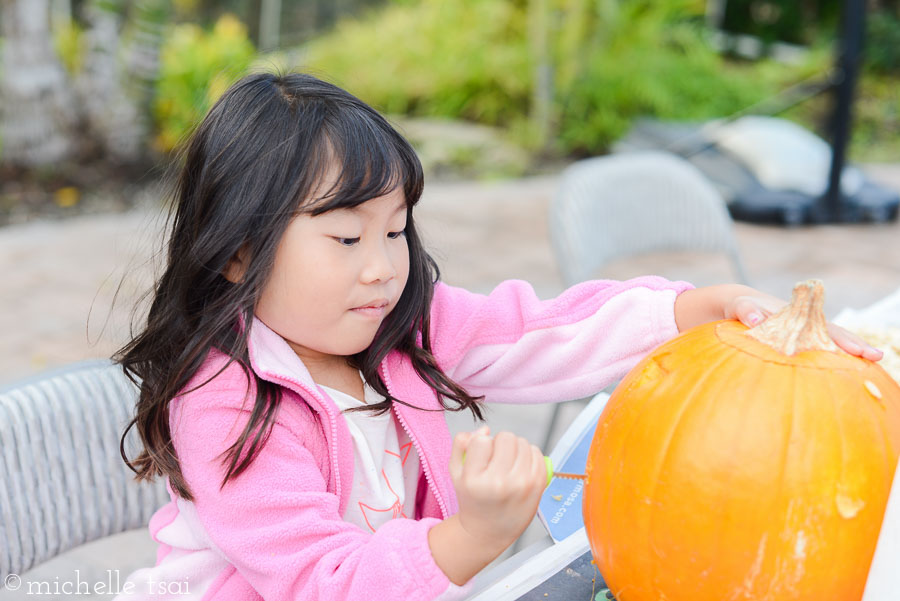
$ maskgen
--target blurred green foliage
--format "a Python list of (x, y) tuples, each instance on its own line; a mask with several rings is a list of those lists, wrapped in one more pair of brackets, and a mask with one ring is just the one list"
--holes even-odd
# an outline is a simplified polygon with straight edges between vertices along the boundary
[(626, 131), (636, 117), (647, 116), (663, 119), (696, 121), (731, 115), (775, 94), (779, 88), (815, 66), (791, 67), (767, 61), (752, 63), (731, 63), (722, 58), (707, 41), (702, 22), (690, 3), (679, 0), (625, 0), (612, 4), (606, 13), (569, 17), (588, 24), (581, 39), (575, 44), (568, 35), (569, 54), (560, 56), (558, 69), (562, 74), (564, 66), (570, 73), (568, 77), (559, 77), (557, 93), (560, 142), (564, 151), (588, 154), (604, 150)]
[(890, 77), (869, 75), (861, 79), (854, 107), (854, 124), (853, 137), (850, 150), (850, 156), (857, 160), (863, 160), (875, 162), (897, 162), (900, 155), (900, 96), (897, 92), (900, 82), (896, 76)]
[(718, 58), (698, 47), (695, 40), (687, 38), (677, 41), (670, 36), (677, 33), (677, 26), (663, 34), (657, 47), (638, 44), (622, 46), (617, 52), (599, 53), (591, 57), (581, 77), (575, 79), (562, 100), (559, 136), (565, 150), (588, 153), (604, 149), (627, 131), (631, 122), (637, 117), (648, 116), (668, 120), (687, 120), (694, 121), (727, 116), (760, 100), (774, 90), (768, 81), (760, 85), (751, 74), (725, 69)]
[[(853, 110), (853, 135), (848, 153), (852, 160), (858, 162), (881, 162), (896, 163), (900, 154), (900, 97), (897, 93), (900, 80), (896, 75), (884, 75), (868, 72), (863, 74), (858, 83)], [(824, 95), (812, 99), (780, 115), (797, 122), (809, 129), (821, 133), (827, 130), (833, 110), (833, 98), (829, 95)]]
[[(558, 133), (559, 150), (565, 153), (595, 153), (603, 151), (624, 132), (635, 117), (647, 115), (675, 119), (701, 119), (725, 116), (759, 101), (801, 69), (766, 63), (731, 68), (707, 43), (701, 28), (703, 3), (689, 0), (548, 0), (548, 53), (554, 75), (552, 120)], [(533, 50), (527, 2), (508, 0), (422, 0), (395, 4), (356, 21), (342, 21), (334, 31), (308, 45), (307, 65), (329, 76), (381, 110), (394, 113), (461, 118), (527, 131), (537, 59)]]
[(423, 0), (395, 4), (356, 20), (342, 20), (331, 33), (313, 41), (309, 46), (305, 67), (311, 67), (386, 112), (393, 113), (461, 118), (492, 125), (507, 124), (527, 111), (531, 86), (531, 61), (525, 35), (526, 17), (521, 2), (506, 0), (460, 0), (452, 2)]
[[(600, 154), (625, 133), (634, 119), (647, 116), (671, 120), (703, 120), (731, 115), (775, 94), (790, 84), (825, 70), (832, 64), (837, 0), (728, 0), (732, 10), (745, 9), (759, 28), (773, 18), (802, 31), (789, 34), (760, 29), (759, 35), (819, 44), (803, 65), (788, 66), (766, 60), (749, 62), (725, 59), (708, 44), (704, 15), (707, 0), (544, 0), (547, 37), (542, 56), (535, 25), (537, 0), (392, 0), (381, 6), (340, 20), (334, 28), (293, 50), (259, 57), (243, 23), (228, 13), (209, 27), (183, 23), (168, 26), (161, 54), (161, 66), (151, 109), (155, 125), (154, 148), (169, 153), (185, 138), (227, 86), (254, 66), (289, 68), (303, 61), (300, 68), (336, 82), (388, 114), (459, 119), (505, 128), (518, 143), (535, 150), (539, 143), (534, 123), (535, 79), (541, 55), (549, 64), (553, 84), (550, 115), (553, 150), (563, 155)], [(868, 148), (881, 145), (886, 132), (900, 133), (900, 102), (895, 92), (900, 70), (900, 3), (881, 0), (868, 16), (865, 75), (858, 94), (855, 147), (864, 157)], [(74, 22), (54, 28), (54, 44), (68, 72), (76, 77), (83, 67), (85, 37), (81, 25)], [(176, 15), (207, 15), (210, 20), (227, 8), (246, 8), (244, 0), (172, 0)], [(824, 96), (786, 113), (822, 134), (831, 99)], [(305, 3), (324, 13), (326, 0)]]
[[(552, 141), (559, 154), (592, 154), (606, 151), (638, 117), (697, 121), (730, 115), (773, 96), (792, 83), (826, 70), (832, 62), (833, 25), (838, 7), (836, 0), (798, 2), (743, 2), (756, 22), (780, 15), (780, 27), (802, 27), (802, 14), (817, 21), (800, 35), (778, 31), (776, 37), (808, 42), (816, 34), (819, 44), (803, 65), (788, 66), (765, 60), (752, 63), (726, 60), (709, 45), (704, 24), (705, 0), (546, 0), (549, 38), (547, 51), (553, 76)], [(386, 113), (459, 119), (505, 128), (522, 144), (534, 143), (531, 114), (537, 61), (534, 46), (533, 0), (394, 0), (383, 7), (340, 21), (331, 31), (302, 46), (303, 68), (338, 83)], [(183, 139), (225, 88), (253, 64), (254, 51), (245, 28), (232, 16), (226, 15), (208, 32), (194, 25), (173, 26), (164, 47), (154, 112), (158, 129), (156, 147), (167, 152)], [(900, 21), (894, 11), (882, 10), (870, 14), (866, 63), (873, 74), (900, 73)], [(790, 114), (814, 126), (827, 98)], [(293, 65), (281, 54), (262, 57), (262, 68)], [(871, 140), (877, 133), (870, 121), (863, 119), (859, 135)], [(877, 105), (895, 115), (899, 103), (880, 96)], [(867, 90), (891, 87), (865, 83)], [(729, 0), (729, 7), (740, 9), (741, 2)], [(193, 7), (201, 0), (178, 0)], [(866, 115), (876, 110), (866, 102)]]
[(158, 131), (155, 140), (156, 149), (166, 152), (171, 151), (194, 127), (227, 87), (246, 72), (255, 57), (255, 50), (247, 35), (246, 27), (232, 15), (223, 15), (209, 31), (192, 24), (177, 25), (172, 28), (162, 47), (160, 71), (153, 108)]
[(869, 69), (876, 73), (900, 75), (900, 15), (886, 10), (882, 10), (869, 15), (868, 21), (866, 45), (866, 62)]

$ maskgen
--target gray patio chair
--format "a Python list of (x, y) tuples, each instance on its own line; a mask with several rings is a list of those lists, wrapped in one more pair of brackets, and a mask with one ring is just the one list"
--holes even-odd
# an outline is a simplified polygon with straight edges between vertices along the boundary
[[(78, 545), (124, 531), (147, 526), (150, 516), (170, 498), (160, 478), (151, 484), (135, 482), (131, 471), (121, 459), (119, 448), (121, 433), (133, 413), (137, 390), (118, 367), (109, 361), (90, 361), (72, 365), (60, 370), (41, 375), (0, 391), (0, 577), (1, 584), (9, 574), (19, 574)], [(135, 456), (137, 434), (132, 428), (126, 446), (130, 458)]]
[[(562, 173), (558, 190), (549, 208), (549, 234), (558, 267), (566, 287), (594, 276), (607, 264), (615, 260), (645, 253), (673, 250), (689, 250), (727, 253), (737, 281), (747, 283), (746, 273), (738, 251), (729, 214), (721, 195), (695, 166), (678, 156), (663, 152), (649, 151), (618, 154), (587, 159), (572, 164)], [(554, 408), (545, 436), (544, 449), (549, 445), (561, 408), (558, 403)]]

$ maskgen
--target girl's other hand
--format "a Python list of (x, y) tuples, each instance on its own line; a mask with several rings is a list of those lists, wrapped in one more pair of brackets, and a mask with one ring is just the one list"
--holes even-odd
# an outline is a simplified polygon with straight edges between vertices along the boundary
[(450, 465), (450, 472), (459, 502), (458, 518), (463, 529), (472, 539), (489, 548), (504, 550), (518, 538), (535, 516), (540, 498), (547, 481), (546, 464), (541, 450), (524, 439), (508, 432), (501, 432), (492, 438), (486, 426), (472, 433), (460, 433), (455, 436)]
[[(786, 301), (747, 286), (737, 285), (721, 285), (684, 291), (676, 300), (676, 323), (680, 332), (696, 325), (720, 319), (737, 319), (749, 327), (754, 327), (786, 305)], [(849, 354), (874, 361), (881, 360), (883, 353), (867, 343), (858, 336), (832, 323), (828, 323), (828, 331), (837, 346)]]
[(453, 583), (462, 585), (500, 555), (525, 529), (535, 516), (540, 498), (547, 481), (547, 468), (542, 452), (526, 440), (507, 432), (502, 432), (492, 438), (486, 426), (472, 433), (458, 433), (454, 439), (450, 464), (450, 473), (459, 503), (459, 511), (429, 530), (429, 546), (435, 561)]

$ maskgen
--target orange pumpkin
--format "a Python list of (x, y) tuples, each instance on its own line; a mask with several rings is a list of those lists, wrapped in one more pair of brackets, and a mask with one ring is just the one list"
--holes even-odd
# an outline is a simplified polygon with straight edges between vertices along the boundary
[(612, 592), (619, 601), (835, 600), (850, 601), (861, 599), (900, 449), (900, 388), (877, 364), (840, 352), (825, 331), (821, 283), (812, 281), (797, 286), (791, 305), (751, 330), (735, 320), (701, 325), (660, 346), (632, 370), (616, 389), (599, 421), (588, 459), (583, 514), (593, 555)]

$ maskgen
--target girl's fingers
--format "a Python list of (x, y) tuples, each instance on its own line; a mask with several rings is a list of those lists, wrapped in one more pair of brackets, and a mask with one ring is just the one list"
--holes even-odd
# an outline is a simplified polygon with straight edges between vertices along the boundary
[(736, 318), (749, 327), (754, 327), (778, 310), (784, 303), (778, 299), (760, 298), (749, 296), (742, 296), (733, 300), (730, 312), (732, 315), (725, 315), (728, 317)]
[(465, 449), (465, 455), (463, 460), (465, 471), (472, 474), (484, 471), (492, 459), (493, 453), (494, 441), (487, 434), (487, 430), (482, 428), (471, 434)]
[(495, 437), (493, 443), (493, 453), (491, 459), (491, 468), (498, 471), (501, 474), (507, 474), (514, 470), (517, 462), (517, 437), (509, 432), (500, 432)]
[(542, 492), (548, 483), (548, 471), (547, 462), (542, 451), (537, 446), (532, 444), (527, 440), (523, 438), (519, 438), (519, 447), (516, 468), (522, 470), (522, 473), (527, 475), (528, 481), (536, 485), (530, 492), (540, 491)]
[(490, 430), (488, 426), (484, 425), (474, 432), (459, 432), (454, 437), (451, 452), (450, 465), (451, 475), (454, 479), (461, 477), (463, 464), (465, 463), (466, 453), (473, 436), (487, 436)]
[(516, 491), (514, 497), (523, 501), (530, 500), (535, 493), (544, 489), (547, 481), (547, 469), (543, 454), (537, 447), (524, 438), (515, 436), (515, 461), (508, 473), (515, 476), (510, 482), (514, 484)]
[[(744, 296), (734, 298), (726, 312), (726, 318), (736, 318), (749, 327), (754, 327), (780, 309), (786, 302), (768, 295)], [(858, 336), (834, 324), (828, 323), (829, 334), (837, 346), (849, 354), (873, 361), (879, 361), (883, 356), (883, 352), (871, 346)]]
[(870, 345), (857, 335), (844, 329), (832, 323), (828, 323), (828, 330), (831, 337), (837, 346), (849, 354), (867, 359), (873, 361), (879, 361), (883, 356), (883, 352)]
[(516, 437), (515, 442), (515, 453), (516, 455), (514, 464), (511, 469), (519, 473), (530, 474), (533, 468), (532, 461), (531, 444), (525, 439), (520, 437)]

